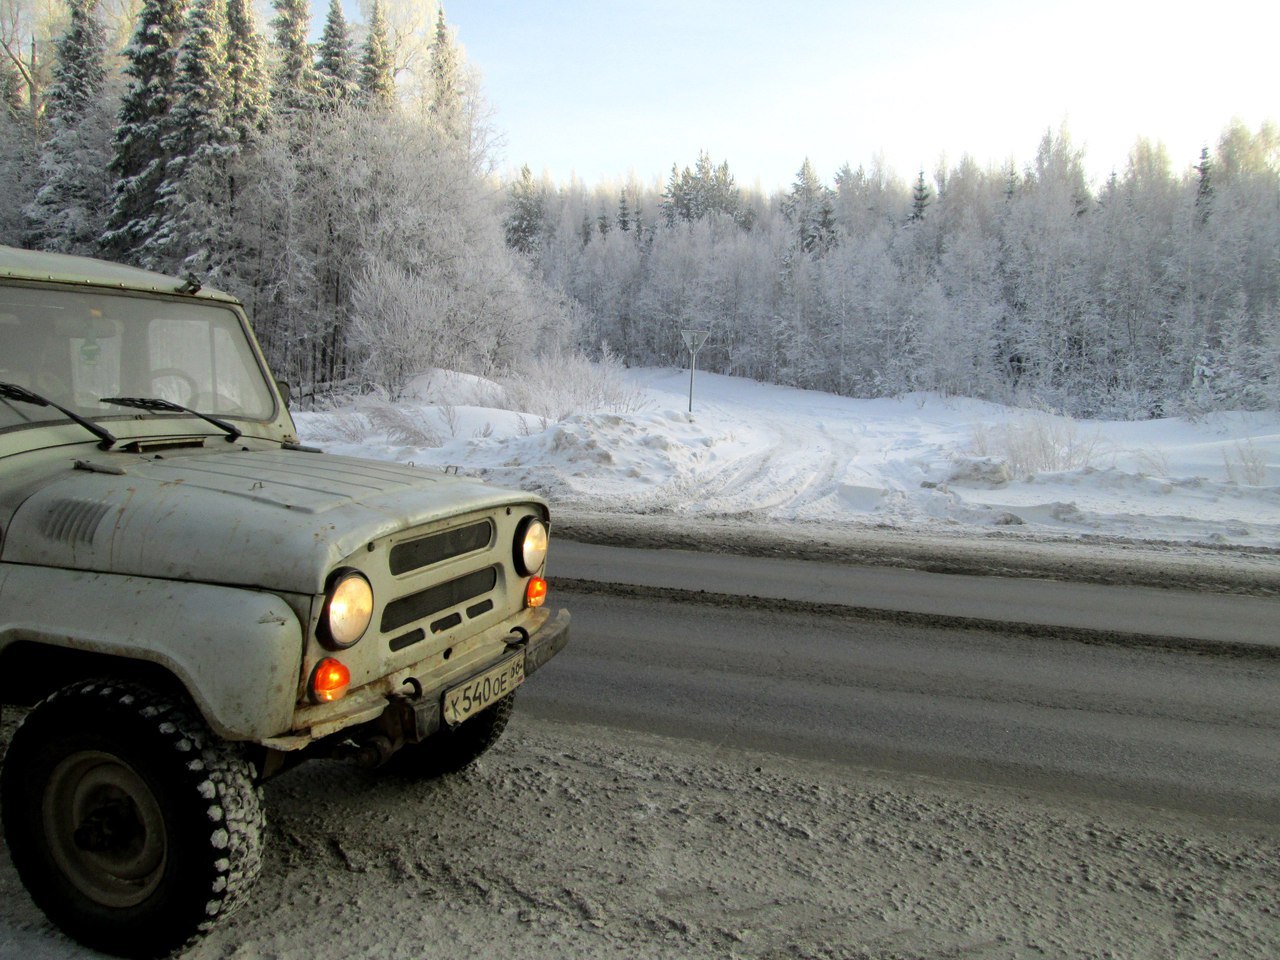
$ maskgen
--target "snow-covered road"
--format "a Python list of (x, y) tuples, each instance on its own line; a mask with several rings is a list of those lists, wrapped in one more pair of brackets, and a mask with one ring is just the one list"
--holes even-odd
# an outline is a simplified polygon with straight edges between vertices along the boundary
[[(1111, 802), (1070, 799), (883, 773), (597, 727), (540, 720), (518, 713), (507, 736), (471, 772), (429, 784), (389, 780), (331, 763), (308, 764), (268, 785), (269, 833), (265, 871), (251, 903), (185, 956), (189, 960), (417, 960), (434, 955), (506, 956), (528, 960), (646, 960), (650, 958), (863, 958), (978, 956), (992, 960), (1118, 957), (1134, 960), (1219, 956), (1233, 960), (1271, 960), (1280, 954), (1277, 877), (1280, 840), (1274, 828), (1157, 811)], [(97, 957), (55, 933), (31, 903), (0, 852), (0, 956), (38, 960), (86, 960)]]

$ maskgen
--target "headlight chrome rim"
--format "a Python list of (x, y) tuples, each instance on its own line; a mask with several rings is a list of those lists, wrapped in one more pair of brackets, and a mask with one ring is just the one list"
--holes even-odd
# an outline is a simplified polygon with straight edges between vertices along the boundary
[(349, 568), (336, 571), (331, 577), (318, 627), (319, 637), (323, 645), (332, 650), (347, 649), (359, 642), (367, 632), (373, 617), (374, 600), (372, 587), (367, 578), (358, 571)]
[(546, 523), (537, 517), (530, 516), (521, 521), (518, 527), (513, 547), (513, 559), (518, 573), (525, 577), (537, 575), (543, 568), (548, 550), (549, 532)]

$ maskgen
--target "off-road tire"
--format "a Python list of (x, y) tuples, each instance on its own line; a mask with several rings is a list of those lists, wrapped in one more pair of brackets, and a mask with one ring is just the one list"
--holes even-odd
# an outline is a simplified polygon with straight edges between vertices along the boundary
[(394, 772), (418, 778), (434, 778), (458, 772), (469, 766), (496, 743), (506, 728), (514, 707), (515, 692), (512, 692), (481, 712), (452, 728), (445, 726), (420, 743), (404, 747), (393, 756), (389, 765)]
[(189, 706), (136, 684), (99, 680), (76, 683), (55, 693), (34, 708), (14, 734), (0, 774), (0, 808), (6, 841), (16, 870), (38, 907), (69, 936), (92, 948), (127, 957), (162, 957), (202, 935), (243, 902), (259, 871), (264, 820), (261, 792), (239, 746), (216, 738)]

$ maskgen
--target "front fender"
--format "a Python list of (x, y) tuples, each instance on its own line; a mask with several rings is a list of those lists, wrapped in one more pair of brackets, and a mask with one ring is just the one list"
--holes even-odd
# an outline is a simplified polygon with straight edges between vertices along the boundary
[(8, 645), (24, 641), (148, 662), (165, 668), (182, 683), (214, 732), (227, 739), (259, 741), (289, 730), (298, 689), (304, 631), (291, 607), (277, 595), (229, 587), (4, 563), (0, 567), (0, 657)]

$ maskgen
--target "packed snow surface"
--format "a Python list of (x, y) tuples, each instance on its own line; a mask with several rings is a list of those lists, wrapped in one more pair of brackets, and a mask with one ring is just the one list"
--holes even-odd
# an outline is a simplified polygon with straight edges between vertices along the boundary
[[(541, 720), (517, 710), (514, 725), (487, 756), (459, 776), (415, 783), (323, 761), (307, 764), (266, 785), (269, 831), (263, 874), (246, 906), (183, 956), (185, 960), (417, 960), (437, 956), (528, 958), (532, 960), (679, 960), (686, 958), (842, 960), (1096, 958), (1275, 960), (1280, 941), (1276, 912), (1276, 831), (1260, 823), (1209, 820), (1112, 802), (1042, 796), (903, 774), (894, 775), (606, 728)], [(0, 956), (33, 960), (103, 960), (54, 931), (26, 894), (0, 846)]]
[(303, 438), (333, 452), (409, 462), (425, 468), (451, 469), (545, 494), (559, 510), (631, 514), (844, 526), (871, 525), (1101, 536), (1266, 547), (1280, 547), (1280, 414), (1238, 412), (1134, 422), (1083, 421), (962, 398), (919, 393), (891, 399), (860, 400), (703, 373), (697, 374), (690, 414), (688, 370), (645, 369), (626, 372), (635, 394), (627, 412), (581, 412), (556, 421), (498, 408), (499, 386), (442, 371), (414, 382), (413, 397), (393, 409), (365, 402), (322, 413), (295, 414)]

